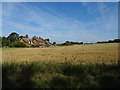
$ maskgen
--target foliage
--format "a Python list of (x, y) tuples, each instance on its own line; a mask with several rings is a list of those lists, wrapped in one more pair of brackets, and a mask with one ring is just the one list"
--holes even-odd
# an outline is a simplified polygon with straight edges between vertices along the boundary
[[(16, 42), (17, 41), (21, 38), (25, 38), (25, 36), (19, 36), (19, 34), (15, 32), (12, 32), (11, 35), (10, 33), (8, 37), (0, 37), (0, 48), (2, 43), (2, 46), (9, 46), (12, 42)], [(53, 45), (62, 46), (66, 46), (74, 45), (78, 44), (76, 45), (84, 44), (82, 43), (84, 42), (79, 42), (69, 41), (64, 42), (66, 43), (56, 44), (56, 42), (53, 42)], [(95, 42), (98, 43), (120, 43), (120, 39), (113, 39), (115, 40), (101, 41)], [(46, 43), (44, 44), (49, 44), (50, 42), (50, 40), (48, 39), (44, 39), (44, 40)], [(41, 37), (38, 37), (34, 36), (33, 35), (32, 40), (36, 40), (37, 38), (41, 38), (43, 40)], [(92, 44), (94, 43), (83, 43), (85, 44)], [(33, 47), (37, 47), (39, 46), (35, 46)], [(2, 41), (2, 42), (1, 43), (1, 41)]]
[(31, 45), (33, 46), (29, 46), (35, 48), (36, 47), (40, 47), (37, 45)]
[(53, 42), (53, 45), (56, 45), (56, 42)]
[(45, 41), (50, 42), (50, 40), (49, 39), (45, 39)]
[(120, 43), (120, 39), (114, 39), (114, 40), (102, 41), (101, 42), (99, 41), (96, 43)]
[(8, 38), (10, 41), (11, 42), (18, 41), (19, 39), (19, 34), (16, 33), (16, 32), (12, 32), (14, 33), (9, 34)]
[(65, 41), (67, 42), (60, 44), (56, 44), (59, 46), (65, 46), (74, 45), (78, 44), (77, 45), (83, 44), (83, 42), (77, 42), (69, 41)]
[(3, 83), (3, 88), (120, 88), (120, 69), (120, 65), (116, 63), (106, 64), (97, 64), (97, 63), (92, 65), (92, 64), (87, 65), (79, 64), (75, 65), (68, 62), (64, 63), (54, 63), (48, 62), (50, 63), (40, 62), (24, 62), (16, 63), (14, 62), (8, 63), (7, 62), (2, 64), (3, 68), (3, 79), (2, 77)]
[(2, 46), (9, 46), (9, 41), (6, 37), (2, 37)]
[(33, 35), (32, 40), (36, 40), (36, 38), (38, 37), (34, 36)]
[(12, 42), (10, 46), (11, 47), (26, 47), (26, 46), (23, 42), (15, 41), (16, 42)]

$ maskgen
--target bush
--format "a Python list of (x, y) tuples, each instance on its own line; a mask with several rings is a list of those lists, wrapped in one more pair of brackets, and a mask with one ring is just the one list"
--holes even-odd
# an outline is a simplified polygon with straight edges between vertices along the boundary
[(35, 48), (36, 47), (40, 47), (37, 45), (33, 45), (29, 47)]
[(74, 84), (72, 79), (68, 77), (57, 75), (59, 76), (55, 76), (51, 78), (53, 79), (50, 81), (50, 87), (53, 88), (72, 88)]
[(24, 43), (17, 41), (13, 42), (12, 42), (10, 46), (11, 47), (26, 47), (26, 45)]
[(106, 64), (105, 64), (81, 65), (83, 64), (74, 65), (68, 62), (64, 63), (42, 62), (17, 62), (19, 63), (13, 62), (9, 63), (5, 62), (2, 66), (2, 87), (5, 88), (120, 88), (120, 72), (119, 68), (120, 68), (118, 64), (111, 63), (110, 65)]
[(1, 39), (0, 37), (0, 44), (2, 44), (2, 46), (9, 46), (9, 41), (6, 37), (2, 37)]

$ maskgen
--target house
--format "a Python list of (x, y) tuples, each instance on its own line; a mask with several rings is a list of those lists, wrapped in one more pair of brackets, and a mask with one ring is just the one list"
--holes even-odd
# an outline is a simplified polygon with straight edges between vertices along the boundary
[(44, 38), (34, 36), (32, 39), (29, 39), (28, 35), (26, 35), (26, 36), (19, 39), (20, 42), (22, 42), (28, 46), (46, 46), (51, 45), (49, 41), (49, 39), (42, 39)]
[(24, 37), (19, 39), (19, 41), (24, 43), (25, 44), (27, 45), (25, 46), (31, 46), (33, 44), (32, 40), (28, 38), (28, 35), (27, 35)]

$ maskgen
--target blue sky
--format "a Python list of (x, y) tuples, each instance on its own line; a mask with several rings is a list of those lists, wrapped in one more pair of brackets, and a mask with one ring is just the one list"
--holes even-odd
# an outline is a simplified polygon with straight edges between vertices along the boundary
[(85, 2), (36, 2), (9, 2), (3, 2), (2, 5), (2, 36), (7, 36), (12, 32), (16, 32), (20, 34), (20, 35), (24, 35), (28, 34), (30, 38), (35, 35), (44, 38), (49, 38), (51, 42), (55, 41), (58, 43), (62, 43), (68, 40), (69, 41), (88, 42), (92, 42), (108, 40), (118, 38), (118, 3), (112, 2)]

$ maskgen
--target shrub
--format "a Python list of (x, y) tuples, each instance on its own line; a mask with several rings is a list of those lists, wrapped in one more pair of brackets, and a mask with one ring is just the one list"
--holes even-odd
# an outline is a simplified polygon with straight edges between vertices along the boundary
[(24, 43), (17, 41), (13, 42), (12, 42), (10, 46), (11, 47), (26, 47), (26, 45)]
[(72, 88), (73, 86), (73, 84), (72, 79), (64, 76), (54, 76), (50, 82), (50, 87), (53, 88)]
[(33, 45), (29, 47), (35, 48), (36, 47), (40, 47), (37, 45)]
[(109, 65), (105, 64), (101, 64), (85, 65), (80, 64), (78, 65), (74, 65), (68, 62), (64, 63), (54, 63), (36, 62), (22, 62), (16, 63), (12, 62), (14, 63), (3, 63), (2, 68), (2, 73), (3, 79), (2, 77), (3, 82), (2, 87), (5, 88), (120, 88), (120, 74), (119, 65), (117, 64), (113, 64), (113, 63)]

